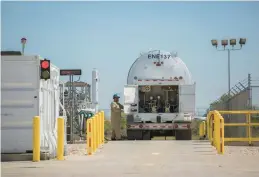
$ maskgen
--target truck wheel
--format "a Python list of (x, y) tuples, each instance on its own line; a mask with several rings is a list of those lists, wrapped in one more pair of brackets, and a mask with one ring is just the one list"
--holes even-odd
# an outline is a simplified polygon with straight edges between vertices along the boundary
[(151, 140), (151, 131), (143, 131), (142, 134), (143, 134), (143, 138), (141, 139), (146, 140)]
[(178, 140), (192, 140), (192, 133), (191, 129), (189, 130), (176, 130), (175, 133), (175, 139)]
[(183, 140), (182, 135), (182, 131), (180, 130), (175, 130), (175, 139), (178, 140)]
[(193, 130), (189, 129), (185, 131), (184, 132), (184, 140), (192, 140), (192, 131)]
[(142, 140), (142, 135), (143, 137), (142, 132), (141, 130), (127, 130), (127, 140)]

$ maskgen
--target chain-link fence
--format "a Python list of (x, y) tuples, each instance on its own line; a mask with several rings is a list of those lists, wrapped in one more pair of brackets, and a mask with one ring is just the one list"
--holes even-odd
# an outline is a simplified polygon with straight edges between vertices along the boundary
[[(227, 93), (223, 94), (219, 99), (210, 104), (210, 110), (259, 110), (259, 78), (253, 78), (249, 73), (247, 78), (239, 82), (233, 87), (232, 87), (230, 91), (230, 95)], [(228, 137), (246, 137), (246, 128), (244, 127), (225, 127), (225, 136)], [(227, 123), (245, 123), (246, 119), (245, 115), (226, 115), (224, 116), (226, 124)], [(252, 136), (258, 136), (259, 132), (259, 129), (253, 126), (252, 131)], [(251, 115), (251, 122), (258, 122), (259, 118), (259, 115)]]

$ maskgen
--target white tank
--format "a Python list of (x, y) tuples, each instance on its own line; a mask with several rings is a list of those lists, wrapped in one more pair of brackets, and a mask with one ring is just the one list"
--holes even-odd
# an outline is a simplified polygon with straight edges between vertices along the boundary
[(128, 74), (127, 83), (129, 85), (134, 84), (134, 81), (140, 79), (144, 80), (145, 79), (173, 79), (177, 77), (181, 82), (179, 83), (184, 84), (193, 84), (193, 82), (191, 74), (189, 70), (185, 64), (180, 58), (175, 55), (177, 54), (172, 54), (172, 53), (160, 50), (154, 50), (144, 53), (142, 53), (139, 58), (137, 58), (131, 67)]

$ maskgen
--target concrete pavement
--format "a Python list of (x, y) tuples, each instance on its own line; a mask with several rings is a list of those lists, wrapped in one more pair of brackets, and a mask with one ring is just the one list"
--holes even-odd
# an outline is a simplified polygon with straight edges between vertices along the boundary
[[(200, 141), (116, 141), (114, 142), (110, 142), (104, 145), (104, 148), (100, 149), (97, 153), (91, 156), (87, 156), (82, 153), (78, 155), (76, 154), (67, 156), (65, 161), (58, 161), (54, 160), (46, 161), (42, 161), (38, 163), (28, 162), (6, 162), (2, 163), (2, 177), (101, 177), (105, 176), (118, 177), (172, 177), (186, 177), (190, 176), (195, 177), (216, 177), (220, 176), (225, 177), (259, 177), (258, 161), (259, 161), (258, 149), (253, 150), (256, 153), (242, 154), (241, 151), (237, 152), (227, 149), (226, 155), (217, 155), (216, 151), (210, 146), (208, 142)], [(84, 145), (81, 145), (84, 149)]]

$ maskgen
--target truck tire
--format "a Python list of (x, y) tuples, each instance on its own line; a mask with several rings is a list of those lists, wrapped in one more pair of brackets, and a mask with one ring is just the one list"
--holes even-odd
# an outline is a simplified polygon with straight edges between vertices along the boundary
[(128, 128), (127, 133), (127, 140), (142, 140), (143, 139), (143, 135), (141, 130), (129, 130)]
[(175, 139), (178, 140), (192, 140), (192, 133), (191, 129), (187, 130), (176, 130), (175, 133)]
[(143, 137), (142, 140), (151, 140), (151, 131), (143, 131), (142, 133)]

